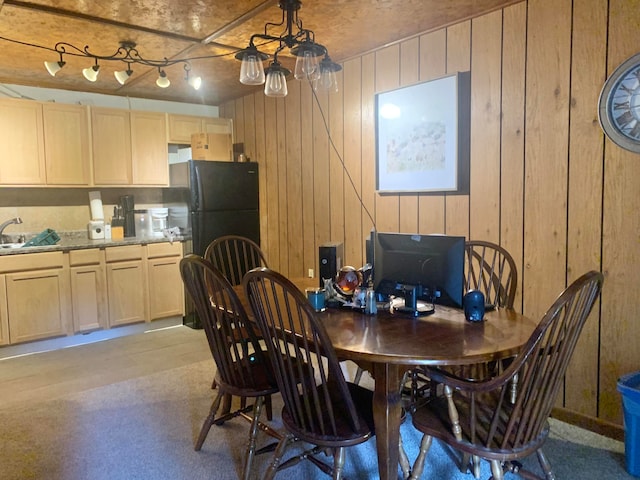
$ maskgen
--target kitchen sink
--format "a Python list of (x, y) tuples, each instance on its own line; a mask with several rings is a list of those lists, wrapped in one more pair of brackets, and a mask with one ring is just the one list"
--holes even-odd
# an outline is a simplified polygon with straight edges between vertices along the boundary
[(23, 243), (2, 243), (4, 244), (0, 244), (0, 248), (5, 249), (19, 248), (23, 246), (25, 244)]

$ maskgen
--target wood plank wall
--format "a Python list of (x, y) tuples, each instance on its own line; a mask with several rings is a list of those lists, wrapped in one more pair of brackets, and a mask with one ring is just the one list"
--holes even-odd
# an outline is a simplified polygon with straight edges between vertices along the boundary
[[(307, 275), (309, 269), (317, 270), (317, 246), (328, 241), (343, 241), (345, 249), (344, 263), (360, 267), (364, 262), (364, 240), (375, 223), (379, 231), (459, 234), (500, 243), (512, 253), (519, 267), (517, 308), (527, 315), (538, 319), (565, 286), (587, 270), (601, 270), (607, 275), (601, 301), (588, 321), (573, 360), (558, 404), (580, 415), (622, 424), (620, 396), (615, 387), (619, 375), (640, 369), (640, 323), (635, 318), (640, 309), (640, 247), (640, 158), (615, 146), (603, 136), (597, 120), (597, 101), (602, 84), (615, 67), (638, 51), (637, 28), (640, 23), (640, 8), (627, 0), (529, 0), (468, 21), (408, 39), (345, 62), (339, 75), (340, 93), (315, 97), (308, 85), (290, 81), (287, 99), (268, 99), (260, 91), (221, 106), (221, 115), (235, 120), (236, 140), (244, 143), (248, 156), (261, 164), (261, 242), (271, 266), (292, 277)], [(374, 93), (467, 69), (471, 71), (470, 195), (379, 195), (375, 193)]]

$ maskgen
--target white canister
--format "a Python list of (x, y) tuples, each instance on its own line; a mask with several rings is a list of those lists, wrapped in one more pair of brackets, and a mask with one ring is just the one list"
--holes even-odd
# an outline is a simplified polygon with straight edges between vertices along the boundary
[(152, 208), (148, 210), (150, 215), (151, 225), (151, 236), (163, 236), (163, 232), (167, 227), (168, 208)]

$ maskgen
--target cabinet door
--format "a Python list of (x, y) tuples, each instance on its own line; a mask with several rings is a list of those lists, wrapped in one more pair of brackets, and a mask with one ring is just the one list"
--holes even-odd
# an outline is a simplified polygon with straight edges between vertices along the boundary
[(233, 134), (232, 119), (221, 118), (217, 118), (214, 117), (210, 118), (203, 118), (203, 129), (204, 133)]
[(118, 262), (107, 264), (107, 280), (109, 315), (109, 322), (110, 326), (146, 321), (147, 317), (146, 309), (148, 293), (145, 271), (141, 260)]
[(6, 287), (8, 319), (10, 327), (9, 337), (12, 344), (63, 335), (67, 334), (67, 322), (71, 317), (71, 312), (69, 296), (68, 270), (57, 269), (10, 274), (6, 274)]
[(169, 143), (184, 144), (191, 144), (191, 135), (194, 133), (203, 133), (203, 126), (202, 117), (183, 115), (168, 114), (168, 139)]
[(130, 185), (132, 181), (131, 134), (129, 111), (125, 110), (100, 108), (92, 108), (91, 121), (94, 180), (95, 185)]
[(6, 286), (5, 275), (0, 275), (0, 345), (5, 345), (9, 344), (9, 337), (8, 316), (7, 309)]
[(71, 275), (71, 284), (73, 315), (74, 332), (79, 332), (104, 328), (108, 325), (108, 314), (106, 300), (106, 278), (104, 266), (96, 265), (88, 265), (79, 267), (71, 267), (70, 271)]
[(166, 117), (165, 113), (143, 112), (130, 112), (131, 124), (132, 162), (133, 184), (138, 185), (145, 185), (168, 186), (169, 179), (168, 170), (168, 156), (166, 128)]
[(45, 170), (42, 104), (26, 100), (6, 99), (0, 101), (0, 152), (0, 184), (15, 185), (44, 185), (46, 177)]
[(56, 104), (43, 104), (44, 137), (46, 168), (46, 180), (48, 185), (89, 185), (89, 174), (90, 146), (88, 108), (84, 106)]
[(150, 316), (151, 320), (184, 314), (184, 289), (179, 269), (180, 257), (168, 257), (164, 258), (150, 259), (148, 262), (149, 294)]

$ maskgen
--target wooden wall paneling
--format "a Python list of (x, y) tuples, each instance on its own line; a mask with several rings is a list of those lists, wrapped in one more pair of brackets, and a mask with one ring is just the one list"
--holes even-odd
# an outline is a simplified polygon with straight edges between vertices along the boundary
[(254, 156), (256, 136), (255, 129), (255, 95), (249, 95), (244, 98), (243, 107), (243, 117), (244, 121), (243, 136), (244, 150), (247, 157), (253, 160)]
[[(419, 78), (419, 38), (415, 37), (400, 44), (400, 85), (403, 86), (417, 83)], [(407, 233), (418, 233), (418, 194), (408, 194), (399, 196), (399, 231)]]
[[(587, 271), (601, 269), (600, 260), (602, 229), (602, 199), (603, 141), (595, 107), (606, 72), (606, 31), (607, 5), (597, 0), (574, 0), (571, 65), (571, 94), (569, 144), (570, 161), (569, 166), (568, 207), (569, 211), (567, 281), (571, 282)], [(565, 378), (564, 407), (596, 418), (597, 414), (599, 319), (599, 306), (596, 305), (581, 334)]]
[(301, 113), (300, 90), (301, 82), (293, 81), (288, 84), (288, 94), (284, 103), (285, 111), (286, 149), (286, 166), (285, 170), (286, 178), (286, 205), (282, 211), (286, 213), (288, 270), (290, 277), (297, 278), (305, 276), (303, 253), (303, 243), (298, 240), (303, 228), (303, 200), (302, 187), (301, 126), (300, 121)]
[(235, 100), (235, 131), (236, 135), (233, 140), (237, 143), (243, 143), (245, 139), (245, 134), (244, 136), (245, 128), (244, 105), (244, 99), (249, 97), (242, 97)]
[[(375, 89), (377, 93), (393, 89), (399, 87), (399, 68), (400, 58), (399, 45), (396, 44), (379, 50), (375, 52), (376, 59), (375, 74)], [(399, 214), (399, 195), (395, 194), (386, 194), (382, 195), (378, 194), (376, 197), (376, 223), (379, 231), (398, 232), (400, 223)]]
[(500, 181), (501, 177), (500, 164), (501, 82), (502, 26), (502, 11), (498, 11), (472, 20), (471, 91), (471, 96), (470, 169), (470, 182), (469, 203), (471, 212), (469, 222), (469, 238), (476, 240), (488, 240), (496, 243), (500, 243)]
[(375, 219), (376, 215), (375, 170), (375, 114), (374, 110), (375, 78), (375, 71), (376, 57), (373, 52), (362, 57), (361, 62), (361, 106), (362, 124), (361, 128), (362, 142), (362, 156), (361, 160), (363, 209), (362, 213), (363, 249), (365, 244), (365, 239), (374, 227), (378, 229)]
[[(638, 155), (621, 149), (606, 138), (604, 162), (604, 199), (602, 260), (606, 278), (602, 296), (602, 312), (600, 354), (599, 417), (622, 424), (621, 402), (620, 395), (616, 390), (617, 378), (622, 374), (638, 371), (640, 364), (640, 350), (637, 345), (640, 334), (640, 323), (637, 319), (639, 309), (637, 288), (640, 283), (640, 250), (638, 246), (638, 233), (640, 229), (640, 163)], [(607, 65), (607, 77), (619, 65), (638, 51), (637, 27), (640, 23), (640, 10), (635, 2), (620, 0), (611, 0), (609, 13)]]
[(329, 172), (330, 178), (329, 185), (330, 221), (331, 240), (346, 243), (345, 234), (345, 208), (348, 208), (344, 200), (346, 182), (343, 164), (344, 148), (343, 87), (344, 83), (342, 72), (335, 72), (339, 87), (339, 92), (329, 92), (328, 97), (328, 109), (325, 113), (328, 129)]
[[(254, 133), (255, 141), (254, 147), (250, 154), (251, 160), (258, 163), (259, 167), (259, 192), (260, 224), (260, 244), (266, 255), (266, 245), (268, 245), (269, 229), (268, 230), (267, 201), (268, 186), (267, 181), (266, 149), (265, 132), (265, 109), (264, 96), (262, 92), (256, 92), (252, 96), (254, 107), (254, 116), (252, 124), (255, 131)], [(267, 263), (270, 259), (267, 255)]]
[[(466, 21), (461, 23), (447, 28), (447, 73), (449, 74), (461, 71), (468, 71), (470, 68), (470, 57), (471, 25), (471, 21)], [(465, 194), (445, 194), (445, 233), (449, 235), (460, 235), (469, 238), (469, 195)]]
[(313, 146), (313, 93), (308, 83), (302, 83), (300, 93), (301, 150), (302, 186), (302, 234), (301, 239), (303, 246), (303, 262), (306, 269), (304, 275), (308, 275), (308, 269), (311, 268), (318, 273), (318, 251), (315, 241), (315, 222), (314, 203), (315, 199)]
[(285, 110), (286, 98), (276, 98), (275, 106), (276, 114), (276, 132), (277, 144), (276, 155), (278, 168), (277, 171), (277, 182), (278, 210), (279, 214), (278, 221), (278, 236), (280, 260), (279, 261), (280, 268), (279, 272), (286, 276), (289, 274), (289, 250), (290, 246), (289, 241), (294, 239), (288, 238), (288, 210), (290, 206), (294, 210), (300, 206), (288, 205), (287, 192), (287, 144), (288, 138), (286, 128), (286, 115)]
[(272, 97), (267, 97), (263, 95), (264, 99), (265, 151), (264, 173), (267, 187), (266, 190), (266, 214), (268, 221), (266, 250), (270, 268), (281, 271), (280, 252), (280, 214), (286, 215), (286, 212), (279, 212), (278, 155), (278, 144), (277, 133), (278, 131), (276, 109), (276, 100)]
[(330, 221), (330, 188), (329, 145), (328, 136), (321, 112), (328, 112), (328, 100), (326, 92), (318, 92), (314, 97), (312, 114), (313, 116), (313, 161), (314, 170), (313, 174), (315, 195), (314, 196), (315, 230), (315, 249), (317, 250), (319, 245), (335, 240), (331, 238)]
[(525, 97), (526, 26), (527, 2), (522, 3), (503, 9), (502, 83), (501, 162), (500, 244), (510, 252), (518, 268), (518, 280), (515, 307), (518, 311), (522, 311), (523, 234), (524, 177)]
[[(437, 31), (422, 35), (420, 38), (420, 46), (419, 77), (420, 81), (424, 81), (441, 77), (446, 74), (446, 29), (443, 28)], [(438, 195), (424, 194), (419, 196), (419, 207), (418, 232), (424, 234), (445, 232), (445, 216), (444, 195)]]
[(233, 119), (233, 136), (234, 142), (238, 142), (238, 130), (236, 113), (235, 108), (235, 104), (236, 106), (235, 100), (226, 103), (223, 110), (224, 114), (219, 111), (219, 115), (225, 118), (229, 118)]
[(566, 285), (566, 259), (568, 139), (571, 20), (571, 0), (539, 0), (535, 2), (529, 2), (528, 15), (526, 107), (525, 174), (524, 245), (525, 270), (522, 274), (524, 297), (523, 313), (534, 318), (540, 318)]
[(362, 225), (363, 210), (362, 205), (362, 173), (361, 168), (362, 146), (362, 106), (361, 91), (362, 87), (361, 70), (361, 60), (357, 58), (346, 62), (343, 66), (344, 130), (344, 162), (346, 172), (344, 182), (344, 200), (345, 204), (344, 219), (345, 242), (344, 249), (345, 262), (362, 266), (365, 262), (366, 257), (363, 247), (363, 239), (368, 232), (363, 232)]

